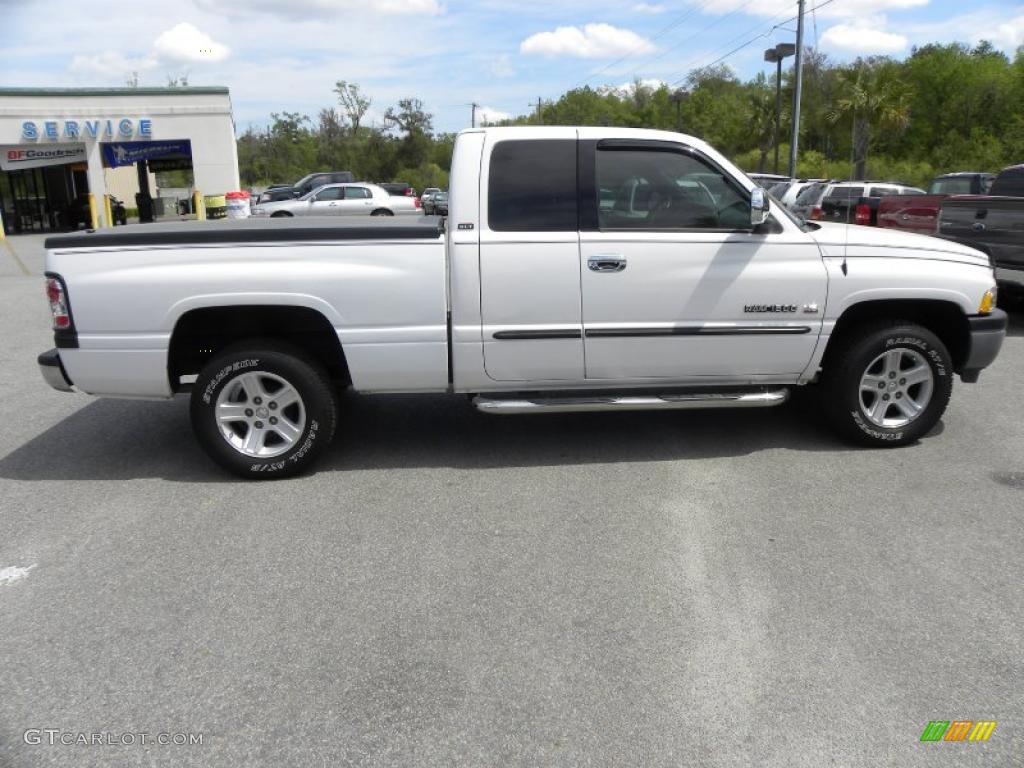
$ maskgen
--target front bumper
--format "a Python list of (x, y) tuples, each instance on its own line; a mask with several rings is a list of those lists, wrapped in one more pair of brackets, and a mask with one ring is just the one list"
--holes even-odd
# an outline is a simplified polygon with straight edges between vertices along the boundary
[(54, 348), (39, 355), (37, 361), (43, 379), (54, 389), (65, 392), (73, 391), (72, 384), (61, 362), (58, 350)]
[(961, 380), (966, 383), (973, 383), (977, 381), (981, 371), (995, 360), (1003, 343), (1008, 323), (1008, 317), (1005, 311), (996, 309), (987, 315), (970, 316), (967, 318), (969, 326), (969, 338), (967, 358), (960, 372)]

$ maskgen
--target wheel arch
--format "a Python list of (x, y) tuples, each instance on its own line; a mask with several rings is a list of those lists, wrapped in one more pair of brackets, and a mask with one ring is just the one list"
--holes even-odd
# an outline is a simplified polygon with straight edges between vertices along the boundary
[(323, 312), (307, 306), (287, 304), (255, 304), (199, 306), (187, 309), (177, 319), (170, 337), (167, 366), (169, 380), (172, 391), (180, 391), (186, 387), (183, 378), (197, 374), (210, 358), (225, 348), (246, 339), (279, 339), (304, 351), (322, 364), (337, 384), (349, 384), (351, 379), (344, 351), (334, 326)]
[(953, 361), (954, 371), (959, 372), (966, 361), (970, 347), (969, 325), (967, 317), (959, 303), (945, 299), (891, 299), (887, 298), (858, 301), (845, 308), (837, 320), (830, 335), (822, 360), (822, 367), (826, 367), (832, 354), (841, 349), (845, 340), (866, 323), (877, 320), (906, 320), (920, 325), (935, 333), (947, 348)]

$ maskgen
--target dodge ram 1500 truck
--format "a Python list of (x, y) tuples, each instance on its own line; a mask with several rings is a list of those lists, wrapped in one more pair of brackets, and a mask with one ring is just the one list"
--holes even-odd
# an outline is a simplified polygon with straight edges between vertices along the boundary
[(806, 224), (787, 213), (725, 158), (697, 138), (636, 128), (477, 128), (459, 133), (452, 159), (450, 217), (402, 224), (367, 219), (362, 226), (345, 226), (328, 219), (180, 223), (55, 236), (47, 240), (47, 288), (57, 346), (38, 359), (45, 379), (55, 388), (113, 397), (165, 398), (190, 390), (192, 426), (203, 449), (226, 469), (246, 477), (281, 477), (306, 469), (321, 455), (338, 427), (336, 395), (342, 386), (366, 393), (453, 392), (469, 394), (478, 410), (494, 414), (609, 410), (776, 406), (786, 400), (790, 387), (815, 384), (821, 392), (824, 411), (841, 433), (868, 445), (897, 447), (931, 431), (948, 404), (954, 374), (970, 383), (995, 359), (1005, 334), (1006, 314), (995, 308), (993, 269), (987, 257), (972, 248), (934, 238), (838, 224)]

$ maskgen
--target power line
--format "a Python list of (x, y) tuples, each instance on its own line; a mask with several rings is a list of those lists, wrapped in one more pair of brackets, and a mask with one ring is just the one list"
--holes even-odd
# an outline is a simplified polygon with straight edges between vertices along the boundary
[[(694, 68), (703, 69), (714, 66), (736, 53), (748, 47), (754, 43), (766, 37), (776, 30), (791, 22), (799, 19), (799, 15), (797, 15), (773, 25), (770, 29), (755, 36), (708, 64), (697, 67), (693, 66), (701, 61), (699, 59), (695, 60), (686, 66), (687, 74)], [(809, 10), (812, 12), (830, 4), (837, 0), (824, 0)], [(682, 77), (668, 84), (675, 85), (684, 81), (686, 77)], [(758, 25), (747, 31), (752, 31), (763, 25)], [(741, 35), (729, 42), (732, 42), (745, 35)], [(669, 77), (673, 77), (680, 72), (677, 72)]]
[[(757, 1), (758, 0), (749, 0), (747, 2), (699, 29), (695, 32), (667, 48), (658, 55), (650, 59), (644, 61), (635, 68), (633, 74), (636, 76), (641, 67), (648, 66), (653, 63), (662, 59), (672, 51), (678, 48), (684, 44), (699, 37), (705, 32)], [(706, 10), (714, 4), (716, 0), (712, 0), (702, 7), (702, 10)]]
[[(709, 0), (704, 6), (698, 5), (691, 8), (686, 12), (675, 18), (649, 39), (651, 41), (659, 39), (673, 29), (677, 27), (694, 14), (709, 7), (716, 0)], [(645, 47), (646, 40), (619, 58), (587, 76), (586, 78), (578, 82), (576, 86), (584, 84), (606, 71), (624, 61)], [(754, 0), (750, 0), (747, 4), (754, 2)]]

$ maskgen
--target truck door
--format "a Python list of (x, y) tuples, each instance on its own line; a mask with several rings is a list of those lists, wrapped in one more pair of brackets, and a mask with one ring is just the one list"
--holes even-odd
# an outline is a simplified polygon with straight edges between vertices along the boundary
[(480, 253), (481, 319), (485, 370), (491, 379), (502, 381), (583, 380), (584, 374), (579, 259), (576, 129), (560, 131), (545, 131), (545, 138), (503, 138), (500, 132), (488, 134), (481, 171)]
[(809, 364), (821, 328), (828, 278), (817, 245), (800, 230), (776, 225), (755, 232), (750, 224), (750, 194), (734, 178), (698, 150), (672, 142), (621, 140), (585, 140), (580, 143), (581, 212), (581, 277), (587, 379), (650, 378), (699, 381), (699, 377), (741, 378), (753, 375), (795, 375)]

